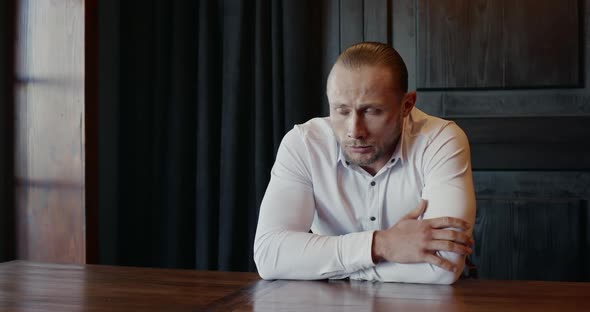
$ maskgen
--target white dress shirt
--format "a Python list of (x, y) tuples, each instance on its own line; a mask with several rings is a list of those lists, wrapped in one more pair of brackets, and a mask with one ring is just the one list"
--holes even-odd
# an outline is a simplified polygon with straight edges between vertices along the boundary
[(420, 197), (429, 201), (423, 219), (449, 216), (463, 219), (473, 225), (475, 217), (475, 199), (472, 178), (469, 144), (466, 135), (454, 122), (427, 115), (415, 107), (410, 114), (405, 118), (401, 138), (389, 162), (374, 177), (358, 166), (346, 162), (330, 125), (329, 117), (313, 119), (295, 127), (285, 135), (279, 148), (269, 184), (261, 205), (254, 247), (254, 259), (261, 277), (265, 279), (315, 279), (338, 278), (399, 282), (451, 284), (460, 276), (464, 263), (464, 256), (450, 252), (436, 252), (440, 256), (452, 261), (458, 268), (456, 274), (427, 263), (406, 264), (386, 262), (374, 264), (371, 255), (373, 232), (391, 227), (418, 204)]

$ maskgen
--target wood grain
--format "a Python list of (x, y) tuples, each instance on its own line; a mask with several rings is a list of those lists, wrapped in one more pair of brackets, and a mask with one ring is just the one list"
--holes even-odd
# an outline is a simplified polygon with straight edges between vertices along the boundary
[(553, 200), (545, 198), (531, 199), (514, 198), (510, 199), (478, 199), (477, 215), (474, 230), (475, 248), (470, 260), (476, 265), (479, 278), (488, 279), (548, 280), (573, 281), (590, 281), (586, 268), (588, 261), (585, 252), (590, 241), (587, 241), (584, 226), (589, 207), (580, 199), (560, 200)]
[(579, 0), (561, 0), (558, 4), (551, 0), (522, 1), (504, 1), (502, 31), (504, 65), (504, 80), (503, 85), (509, 87), (528, 86), (542, 87), (549, 86), (580, 86), (582, 77), (580, 59), (582, 42), (579, 32), (581, 22), (579, 12)]
[(502, 86), (503, 72), (501, 71), (502, 53), (501, 49), (494, 43), (501, 39), (503, 1), (489, 1), (485, 0), (469, 1), (456, 0), (430, 1), (420, 0), (418, 4), (418, 45), (417, 49), (418, 63), (418, 88), (441, 88)]
[(47, 264), (16, 261), (0, 264), (0, 310), (28, 310), (51, 311), (75, 310), (96, 311), (476, 311), (587, 311), (590, 307), (587, 297), (590, 292), (590, 283), (580, 283), (516, 281), (461, 280), (452, 286), (365, 282), (340, 280), (334, 281), (263, 281), (254, 273), (198, 271), (88, 265), (84, 266)]
[(76, 310), (80, 309), (96, 311), (190, 311), (199, 310), (260, 278), (255, 273), (229, 273), (163, 269), (99, 266), (88, 266), (45, 264), (22, 262), (0, 263), (0, 310), (34, 310), (53, 311)]
[[(422, 90), (418, 92), (417, 106), (426, 112), (438, 116), (450, 118), (461, 117), (502, 117), (525, 116), (531, 117), (540, 116), (590, 116), (590, 79), (585, 79), (579, 88), (548, 88), (493, 90), (494, 89), (474, 90), (448, 89), (444, 90)], [(410, 74), (410, 89), (415, 89), (415, 80), (418, 75), (411, 73), (412, 66), (416, 63), (417, 49), (417, 41), (414, 25), (418, 24), (415, 7), (417, 0), (394, 1), (393, 20), (394, 25), (393, 30), (394, 46), (406, 60)], [(580, 54), (580, 63), (579, 70), (581, 76), (586, 76), (590, 69), (590, 5), (590, 1), (585, 0), (579, 2), (579, 14), (582, 18), (579, 24)], [(501, 50), (500, 46), (495, 48)]]
[(589, 146), (577, 143), (574, 145), (570, 143), (556, 144), (530, 143), (494, 143), (492, 144), (475, 144), (471, 146), (472, 166), (476, 170), (535, 170), (539, 171), (548, 170), (571, 171), (581, 172), (590, 169), (590, 155)]
[[(522, 199), (567, 200), (572, 199), (586, 201), (590, 198), (588, 168), (590, 160), (587, 135), (590, 124), (584, 119), (590, 116), (590, 80), (586, 78), (579, 88), (554, 88), (516, 89), (496, 90), (487, 88), (470, 90), (451, 89), (431, 90), (419, 89), (417, 107), (430, 114), (457, 121), (465, 130), (471, 141), (476, 198), (489, 201)], [(451, 60), (442, 60), (448, 65), (445, 70), (461, 72), (467, 71), (474, 78), (466, 82), (489, 86), (500, 78), (493, 74), (494, 68), (482, 61), (498, 60), (492, 55), (482, 53), (487, 50), (492, 54), (513, 53), (522, 58), (524, 50), (509, 51), (500, 45), (490, 45), (485, 41), (506, 28), (489, 22), (498, 15), (497, 11), (488, 11), (503, 5), (526, 6), (541, 5), (540, 12), (557, 3), (548, 1), (539, 2), (525, 1), (453, 1), (454, 4), (464, 6), (456, 10), (456, 16), (444, 15), (439, 12), (431, 16), (452, 26), (458, 23), (478, 25), (451, 33), (423, 33), (422, 26), (426, 23), (424, 6), (444, 6), (452, 1), (395, 0), (393, 4), (393, 43), (406, 62), (409, 73), (409, 85), (411, 90), (416, 89), (419, 72), (430, 68), (417, 68), (418, 58), (423, 57), (437, 58), (445, 53), (450, 54)], [(560, 1), (557, 16), (571, 9), (571, 4), (578, 6), (579, 18), (574, 18), (557, 27), (570, 27), (568, 23), (578, 21), (578, 34), (569, 34), (567, 40), (578, 36), (580, 50), (578, 71), (581, 76), (588, 76), (590, 67), (590, 1)], [(417, 47), (426, 47), (418, 41), (429, 39), (424, 35), (455, 40), (458, 47), (473, 46), (475, 50), (452, 53), (448, 42), (433, 46), (428, 50), (418, 51)], [(516, 24), (535, 38), (544, 34), (531, 28), (546, 20), (539, 19), (528, 25)], [(590, 240), (588, 226), (590, 219), (582, 214), (582, 224), (586, 229), (586, 241)], [(466, 31), (480, 32), (473, 38), (463, 37)], [(522, 42), (531, 47), (539, 43), (535, 40)], [(508, 208), (497, 210), (500, 219)], [(469, 67), (472, 62), (481, 62), (479, 67)], [(568, 224), (560, 224), (560, 229), (568, 230)], [(496, 211), (490, 211), (490, 218), (495, 216)], [(460, 75), (444, 79), (460, 79)], [(506, 271), (498, 266), (498, 274)], [(502, 251), (489, 249), (490, 254)], [(541, 59), (546, 61), (546, 55), (540, 55)], [(582, 253), (590, 247), (581, 247)], [(518, 12), (511, 12), (513, 19)], [(548, 51), (550, 56), (556, 51)], [(564, 207), (560, 203), (554, 207)], [(568, 79), (560, 83), (567, 84)]]
[[(424, 94), (420, 94), (420, 102), (431, 105), (440, 104), (442, 111), (437, 114), (448, 118), (482, 116), (491, 117), (543, 117), (590, 116), (590, 94), (585, 94), (579, 90), (570, 92), (563, 90), (539, 90), (532, 92), (528, 90), (516, 90), (514, 91), (502, 91), (481, 93), (476, 91), (456, 93), (428, 92), (429, 97), (424, 99)], [(432, 96), (439, 95), (438, 99), (432, 100)]]
[(471, 145), (473, 169), (568, 169), (581, 170), (590, 169), (590, 146), (581, 142), (590, 142), (590, 117), (526, 117), (494, 118), (475, 117), (471, 118), (454, 118), (455, 122), (466, 132)]
[(471, 144), (496, 143), (533, 143), (556, 144), (566, 144), (577, 145), (582, 142), (590, 142), (590, 117), (520, 117), (498, 118), (472, 117), (474, 118), (456, 118), (453, 120), (467, 132)]
[(580, 61), (579, 10), (577, 0), (562, 1), (558, 6), (552, 0), (532, 1), (503, 1), (481, 0), (474, 1), (454, 0), (432, 1), (418, 0), (418, 89), (486, 88), (559, 87), (575, 87), (581, 85)]
[(84, 132), (85, 128), (84, 105), (84, 0), (45, 1), (22, 0), (19, 7), (20, 11), (18, 18), (17, 71), (18, 84), (16, 93), (15, 156), (17, 227), (17, 258), (24, 259), (76, 263), (85, 263), (84, 204)]
[(364, 7), (363, 11), (364, 15), (363, 20), (363, 41), (372, 41), (386, 43), (391, 43), (391, 39), (390, 35), (391, 31), (391, 22), (390, 17), (391, 13), (389, 9), (391, 4), (389, 0), (364, 0), (363, 3)]
[(567, 198), (565, 199), (577, 198), (590, 199), (590, 172), (586, 171), (582, 172), (570, 171), (571, 172), (557, 171), (475, 171), (473, 175), (476, 194), (478, 199), (503, 198), (539, 198), (554, 199)]
[(586, 311), (590, 306), (586, 299), (590, 289), (590, 283), (575, 283), (507, 281), (462, 280), (451, 286), (389, 283), (379, 283), (356, 281), (283, 281), (279, 280), (271, 283), (260, 281), (250, 288), (243, 289), (220, 304), (208, 307), (206, 311), (385, 311), (563, 311)]
[(363, 10), (364, 10), (363, 0), (340, 0), (340, 51), (343, 51), (351, 45), (364, 41), (364, 32), (363, 28), (364, 22), (363, 20), (364, 16)]

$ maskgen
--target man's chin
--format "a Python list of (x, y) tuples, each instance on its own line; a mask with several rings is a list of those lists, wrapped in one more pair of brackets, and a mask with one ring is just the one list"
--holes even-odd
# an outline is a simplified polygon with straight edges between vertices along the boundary
[(348, 163), (353, 164), (359, 166), (365, 166), (373, 164), (375, 161), (375, 160), (372, 154), (371, 157), (350, 157), (350, 155), (347, 155), (346, 159)]

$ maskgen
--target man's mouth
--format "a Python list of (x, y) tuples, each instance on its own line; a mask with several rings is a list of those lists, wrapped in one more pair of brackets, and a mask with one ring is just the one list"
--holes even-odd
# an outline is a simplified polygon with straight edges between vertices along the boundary
[(371, 151), (372, 147), (373, 146), (367, 145), (350, 145), (348, 146), (349, 150), (350, 150), (355, 153), (368, 153)]

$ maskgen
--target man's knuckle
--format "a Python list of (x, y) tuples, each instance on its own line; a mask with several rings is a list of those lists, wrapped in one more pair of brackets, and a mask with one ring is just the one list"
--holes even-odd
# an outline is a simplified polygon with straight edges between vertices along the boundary
[(468, 242), (469, 240), (469, 236), (467, 234), (463, 233), (462, 234), (461, 232), (460, 237), (463, 242)]
[(425, 237), (422, 237), (419, 241), (419, 248), (423, 250), (428, 249), (430, 240)]
[(439, 257), (434, 256), (435, 262), (437, 266), (442, 266), (444, 263), (444, 261)]

